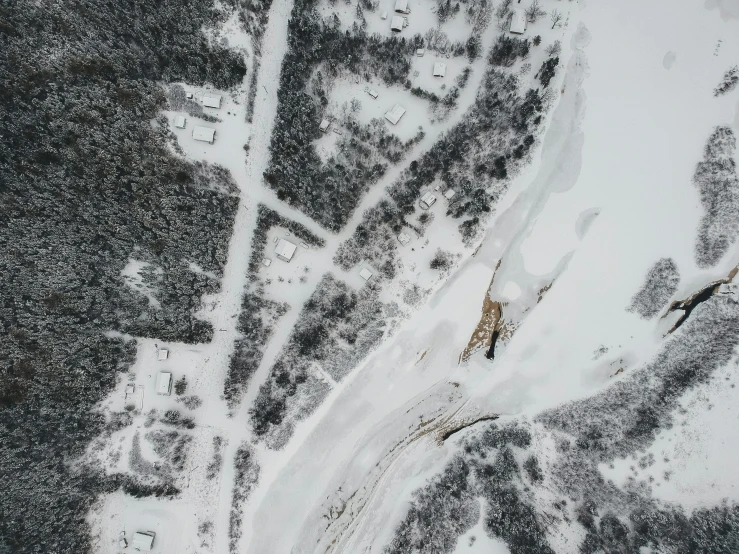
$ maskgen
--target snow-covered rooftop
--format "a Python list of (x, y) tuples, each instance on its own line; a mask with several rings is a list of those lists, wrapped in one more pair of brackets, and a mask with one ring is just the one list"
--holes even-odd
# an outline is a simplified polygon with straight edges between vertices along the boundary
[(297, 246), (291, 242), (284, 239), (279, 239), (276, 246), (275, 251), (276, 256), (281, 259), (288, 262), (292, 259), (297, 248)]
[(406, 111), (400, 104), (396, 104), (391, 110), (385, 113), (385, 117), (388, 121), (394, 125), (397, 124)]
[(199, 141), (211, 143), (211, 145), (214, 141), (215, 133), (215, 129), (207, 127), (199, 126), (195, 126), (193, 129), (193, 133), (192, 135), (194, 139)]
[(516, 34), (522, 34), (525, 32), (527, 24), (527, 17), (524, 9), (519, 8), (515, 8), (513, 12), (510, 27), (510, 32)]
[(220, 109), (221, 105), (221, 95), (213, 95), (209, 94), (204, 96), (202, 101), (204, 106), (212, 108)]

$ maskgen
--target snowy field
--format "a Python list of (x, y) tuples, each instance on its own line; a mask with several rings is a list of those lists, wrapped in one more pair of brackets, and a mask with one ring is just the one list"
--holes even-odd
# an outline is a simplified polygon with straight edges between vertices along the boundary
[[(666, 0), (615, 3), (541, 2), (543, 10), (564, 12), (556, 29), (545, 16), (527, 30), (526, 37), (541, 35), (543, 44), (561, 41), (554, 105), (532, 160), (510, 184), (480, 242), (464, 246), (441, 187), (427, 189), (438, 198), (432, 207), (405, 215), (410, 242), (399, 246), (400, 270), (394, 279), (379, 279), (379, 269), (364, 260), (347, 272), (334, 265), (334, 254), (404, 169), (457, 121), (474, 101), (486, 60), (473, 62), (470, 80), (448, 120), (436, 121), (426, 102), (403, 89), (343, 76), (335, 80), (325, 114), (339, 120), (344, 103), (359, 99), (358, 121), (367, 123), (400, 102), (408, 110), (398, 125), (387, 128), (405, 142), (422, 127), (427, 135), (365, 195), (344, 229), (335, 235), (280, 201), (264, 184), (280, 66), (287, 47), (289, 0), (274, 0), (266, 29), (253, 124), (245, 123), (247, 84), (231, 92), (182, 87), (200, 103), (204, 94), (221, 94), (221, 109), (203, 108), (220, 122), (200, 122), (183, 112), (164, 112), (184, 156), (228, 168), (240, 190), (240, 205), (219, 292), (203, 299), (199, 316), (213, 324), (215, 337), (210, 344), (185, 345), (135, 337), (138, 358), (100, 410), (109, 415), (133, 405), (133, 423), (91, 446), (91, 455), (109, 471), (126, 472), (134, 433), (145, 433), (146, 414), (176, 409), (195, 420), (187, 461), (175, 479), (182, 493), (174, 499), (138, 499), (119, 493), (101, 498), (89, 516), (98, 553), (115, 552), (120, 531), (155, 531), (155, 553), (228, 553), (236, 448), (252, 442), (261, 473), (251, 496), (237, 507), (243, 534), (235, 539), (238, 553), (380, 553), (392, 540), (395, 529), (406, 516), (415, 491), (430, 481), (455, 455), (469, 425), (485, 417), (530, 421), (545, 410), (596, 394), (652, 360), (664, 343), (668, 320), (642, 318), (627, 309), (657, 259), (672, 258), (680, 271), (679, 285), (670, 300), (685, 299), (710, 282), (724, 278), (739, 262), (736, 245), (712, 268), (697, 267), (694, 250), (695, 234), (704, 210), (691, 179), (713, 128), (724, 124), (739, 134), (739, 90), (716, 98), (711, 92), (729, 67), (739, 62), (739, 4), (723, 0), (674, 6)], [(283, 450), (272, 450), (254, 439), (248, 413), (310, 295), (327, 271), (359, 291), (366, 285), (358, 271), (370, 268), (385, 304), (403, 306), (398, 323), (387, 332), (380, 347), (342, 381), (332, 383), (327, 399), (298, 426)], [(645, 482), (657, 500), (692, 508), (739, 500), (739, 482), (732, 465), (738, 441), (735, 360), (707, 382), (684, 395), (674, 428), (662, 431), (647, 452), (655, 461), (642, 469), (635, 456), (599, 466), (602, 476), (624, 490), (633, 481)], [(327, 241), (324, 248), (307, 247), (280, 225), (268, 230), (265, 255), (271, 264), (258, 267), (265, 298), (291, 306), (279, 322), (237, 411), (230, 415), (222, 395), (243, 295), (258, 204), (263, 204)], [(464, 57), (448, 58), (429, 52), (412, 60), (411, 83), (442, 96), (468, 64)], [(486, 297), (499, 304), (509, 332), (498, 341), (492, 361), (480, 350), (463, 363), (459, 359), (477, 326)], [(487, 536), (483, 523), (486, 507), (481, 501), (479, 522), (458, 537), (454, 553), (509, 553), (504, 540)], [(188, 381), (188, 392), (202, 399), (198, 408), (185, 410), (177, 397), (155, 394), (157, 376), (162, 369)], [(435, 2), (413, 3), (404, 37), (436, 26)], [(156, 307), (156, 293), (139, 278), (144, 266), (132, 258), (121, 278)], [(382, 0), (376, 12), (365, 12), (367, 31), (390, 36), (389, 21), (379, 17), (393, 6)], [(322, 17), (336, 13), (345, 29), (355, 21), (356, 5), (320, 3)], [(468, 39), (470, 31), (461, 12), (440, 27), (454, 41)], [(215, 478), (204, 477), (216, 435), (224, 438), (222, 467)], [(227, 37), (229, 47), (250, 49), (231, 19), (213, 38)], [(338, 135), (331, 131), (313, 143), (324, 163), (335, 152)], [(273, 247), (278, 238), (294, 240), (299, 248), (290, 263), (276, 258)], [(557, 552), (572, 552), (579, 533), (561, 529), (551, 542)], [(520, 78), (530, 86), (545, 56), (541, 47), (526, 60), (534, 69)], [(194, 141), (192, 127), (197, 124), (216, 129), (214, 144)], [(453, 259), (447, 270), (433, 270), (428, 266), (440, 248)], [(405, 291), (414, 284), (424, 293), (418, 305), (402, 304)], [(433, 78), (430, 70), (438, 59), (448, 64), (445, 78)], [(535, 446), (544, 458), (555, 449), (551, 440), (542, 438)], [(492, 22), (482, 38), (488, 50), (498, 30)], [(142, 440), (142, 456), (156, 462), (157, 454)], [(185, 129), (174, 126), (177, 115), (188, 118)], [(157, 360), (161, 348), (170, 349), (166, 360)], [(377, 100), (367, 95), (366, 86), (378, 92)], [(445, 433), (462, 430), (447, 442)]]

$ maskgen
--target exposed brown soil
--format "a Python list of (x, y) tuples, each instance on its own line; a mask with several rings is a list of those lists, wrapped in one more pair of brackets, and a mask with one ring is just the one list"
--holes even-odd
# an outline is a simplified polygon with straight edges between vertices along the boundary
[[(475, 353), (484, 349), (489, 350), (493, 340), (493, 333), (500, 330), (502, 311), (501, 303), (491, 299), (489, 293), (495, 278), (495, 272), (485, 293), (480, 321), (473, 332), (469, 341), (459, 358), (459, 362), (465, 362)], [(499, 261), (495, 270), (497, 272), (501, 262)]]
[(726, 278), (715, 281), (708, 284), (692, 295), (684, 300), (673, 302), (669, 307), (663, 318), (675, 311), (680, 310), (683, 312), (681, 316), (668, 332), (670, 334), (677, 330), (687, 319), (695, 307), (701, 303), (704, 302), (717, 293), (721, 285), (732, 282), (734, 278), (739, 272), (739, 265), (730, 271)]

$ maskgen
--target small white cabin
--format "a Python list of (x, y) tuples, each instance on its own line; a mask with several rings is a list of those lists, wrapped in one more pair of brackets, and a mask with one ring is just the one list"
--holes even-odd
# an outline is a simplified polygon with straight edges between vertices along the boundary
[(436, 77), (444, 77), (446, 72), (446, 64), (442, 62), (435, 62), (433, 68), (433, 76)]
[(168, 357), (168, 352), (169, 352), (167, 348), (162, 348), (158, 350), (158, 355), (157, 357), (158, 361), (163, 361), (167, 359)]
[(409, 14), (410, 10), (408, 4), (408, 0), (396, 0), (394, 10), (398, 13)]
[(384, 116), (388, 121), (394, 125), (396, 125), (405, 113), (407, 111), (403, 107), (398, 104), (396, 104), (390, 111), (386, 112)]
[(179, 115), (174, 118), (174, 123), (175, 127), (180, 128), (182, 129), (186, 127), (186, 118), (183, 116)]
[(368, 89), (367, 92), (373, 99), (377, 99), (378, 97), (378, 93), (373, 89)]
[(393, 16), (391, 20), (391, 30), (397, 32), (403, 31), (402, 30), (404, 26), (404, 20), (402, 17), (398, 16)]
[(382, 11), (381, 19), (383, 20), (387, 20), (388, 14), (387, 10), (386, 12), (385, 10), (383, 13)]
[(434, 205), (437, 199), (432, 193), (428, 192), (421, 197), (420, 202), (420, 206), (424, 209), (428, 210), (430, 207)]
[(423, 57), (425, 54), (425, 49), (423, 48), (418, 48), (416, 51), (416, 56), (419, 57)]
[(518, 8), (514, 9), (510, 25), (510, 32), (514, 34), (522, 34), (525, 32), (527, 24), (527, 17), (524, 9)]
[(141, 551), (151, 551), (153, 547), (153, 544), (155, 536), (154, 532), (136, 532), (133, 537), (132, 543), (132, 547), (136, 550)]
[(284, 239), (279, 239), (276, 246), (275, 251), (276, 256), (283, 261), (290, 262), (298, 246)]
[(221, 95), (204, 95), (202, 102), (205, 107), (215, 108), (216, 109), (220, 109), (221, 105)]
[(206, 142), (213, 144), (215, 135), (215, 129), (206, 127), (198, 126), (193, 127), (193, 133), (192, 135), (194, 139), (199, 141)]
[(172, 372), (162, 372), (158, 373), (157, 379), (156, 390), (157, 394), (168, 396), (171, 394), (172, 378)]
[(319, 127), (320, 131), (324, 133), (327, 133), (330, 127), (331, 123), (328, 119), (323, 119), (320, 124)]
[(404, 246), (410, 242), (411, 238), (408, 234), (404, 233), (401, 232), (397, 237), (398, 241)]
[(454, 189), (447, 189), (444, 193), (444, 197), (449, 201), (455, 196), (456, 192)]
[(365, 267), (360, 270), (359, 274), (361, 278), (365, 281), (369, 281), (372, 278), (373, 274), (371, 270)]

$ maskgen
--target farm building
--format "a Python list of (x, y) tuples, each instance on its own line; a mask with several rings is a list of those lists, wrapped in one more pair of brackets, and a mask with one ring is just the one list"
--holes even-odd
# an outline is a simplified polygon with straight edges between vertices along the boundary
[(221, 105), (221, 95), (203, 95), (203, 105), (206, 107), (220, 109)]
[(446, 72), (446, 64), (441, 62), (435, 62), (433, 68), (433, 76), (436, 77), (444, 77)]
[(404, 21), (402, 17), (398, 16), (393, 16), (391, 22), (391, 30), (397, 32), (398, 32), (402, 31), (404, 25)]
[(421, 197), (420, 202), (420, 206), (424, 209), (429, 209), (436, 201), (436, 197), (432, 193), (428, 192)]
[(152, 551), (154, 539), (156, 534), (149, 532), (136, 532), (133, 537), (132, 543), (132, 547), (136, 550), (141, 551)]
[(193, 135), (192, 135), (195, 140), (206, 142), (213, 144), (215, 135), (215, 129), (206, 127), (198, 126), (193, 127)]
[(365, 267), (361, 269), (359, 273), (361, 278), (365, 281), (369, 281), (372, 277), (373, 274), (371, 270)]
[(186, 126), (186, 118), (183, 116), (179, 115), (174, 118), (174, 123), (175, 127), (180, 128), (185, 128)]
[(522, 9), (514, 9), (510, 25), (510, 32), (516, 34), (522, 34), (525, 32), (527, 24), (527, 17), (525, 11)]
[(162, 348), (158, 350), (158, 359), (159, 361), (163, 361), (167, 359), (168, 357), (168, 349), (164, 348)]
[(408, 4), (408, 0), (396, 0), (394, 10), (398, 13), (409, 14), (410, 10)]
[(324, 133), (328, 132), (328, 131), (330, 127), (330, 121), (326, 119), (323, 119), (320, 124), (319, 127), (320, 131)]
[(297, 246), (289, 241), (283, 239), (279, 239), (276, 246), (275, 251), (276, 256), (283, 261), (290, 262), (295, 253)]
[(454, 189), (447, 189), (444, 193), (444, 197), (448, 200), (450, 200), (455, 196), (456, 192)]
[(406, 111), (403, 107), (398, 104), (396, 104), (390, 111), (386, 112), (384, 116), (388, 121), (394, 125), (397, 124)]
[(157, 377), (156, 390), (157, 394), (169, 396), (171, 394), (172, 376), (172, 372), (160, 372)]

